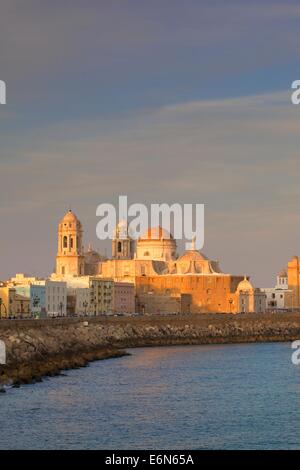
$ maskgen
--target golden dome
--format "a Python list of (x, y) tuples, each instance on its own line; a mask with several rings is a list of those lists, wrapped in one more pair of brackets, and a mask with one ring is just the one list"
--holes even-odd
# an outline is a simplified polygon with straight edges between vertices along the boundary
[(253, 291), (254, 289), (252, 285), (249, 280), (245, 276), (243, 280), (238, 284), (237, 291)]
[(71, 208), (65, 215), (62, 219), (60, 223), (63, 224), (80, 224), (81, 226), (80, 222), (77, 217), (72, 211)]
[(183, 255), (178, 258), (177, 262), (190, 261), (199, 261), (208, 260), (208, 258), (198, 250), (187, 250)]
[(160, 226), (156, 227), (153, 227), (148, 229), (140, 238), (140, 240), (162, 240), (160, 239), (166, 240), (173, 239), (172, 235), (166, 230), (164, 229)]
[(65, 214), (65, 215), (62, 220), (63, 221), (77, 221), (77, 218), (75, 214), (73, 213), (71, 209)]

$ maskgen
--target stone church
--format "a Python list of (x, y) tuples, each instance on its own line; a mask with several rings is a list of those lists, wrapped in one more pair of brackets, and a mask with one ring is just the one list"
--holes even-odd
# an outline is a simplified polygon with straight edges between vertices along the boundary
[(161, 227), (150, 228), (136, 241), (129, 236), (126, 224), (122, 222), (116, 227), (112, 243), (112, 259), (106, 259), (90, 248), (86, 253), (83, 248), (83, 230), (82, 225), (74, 213), (70, 210), (59, 223), (58, 232), (58, 251), (56, 261), (56, 275), (60, 277), (77, 276), (97, 276), (117, 281), (134, 283), (136, 288), (137, 310), (146, 313), (193, 313), (216, 312), (223, 313), (254, 312), (261, 312), (265, 310), (265, 294), (258, 289), (254, 288), (246, 277), (233, 275), (222, 272), (217, 261), (208, 259), (205, 255), (193, 247), (181, 255), (177, 254), (177, 244), (171, 234)]

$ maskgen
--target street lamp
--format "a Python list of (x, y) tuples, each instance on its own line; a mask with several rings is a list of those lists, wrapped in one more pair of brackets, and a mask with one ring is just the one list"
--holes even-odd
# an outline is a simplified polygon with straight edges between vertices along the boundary
[(87, 316), (87, 311), (88, 303), (89, 302), (85, 301), (83, 302), (83, 306), (85, 310), (85, 316)]

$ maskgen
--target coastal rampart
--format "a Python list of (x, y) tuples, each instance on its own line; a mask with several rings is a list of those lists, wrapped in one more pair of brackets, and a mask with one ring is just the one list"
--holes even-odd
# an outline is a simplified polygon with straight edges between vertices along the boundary
[(6, 348), (6, 365), (0, 366), (0, 383), (12, 383), (16, 385), (39, 380), (46, 375), (53, 375), (64, 369), (84, 366), (90, 361), (113, 357), (117, 357), (126, 353), (126, 348), (148, 346), (255, 342), (290, 341), (300, 338), (300, 313), (271, 314), (223, 315), (160, 316), (71, 319), (27, 320), (14, 321), (8, 320), (0, 320), (0, 340), (4, 341)]

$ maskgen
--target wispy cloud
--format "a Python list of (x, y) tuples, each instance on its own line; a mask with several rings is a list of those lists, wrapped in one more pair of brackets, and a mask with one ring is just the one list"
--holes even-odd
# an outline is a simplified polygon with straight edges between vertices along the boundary
[[(95, 240), (95, 210), (97, 203), (115, 201), (118, 194), (128, 194), (132, 201), (159, 201), (200, 202), (206, 204), (206, 250), (210, 256), (218, 258), (227, 271), (254, 274), (258, 282), (271, 282), (271, 276), (289, 256), (298, 250), (298, 239), (295, 234), (300, 231), (300, 218), (298, 214), (298, 202), (300, 198), (298, 175), (300, 170), (298, 129), (300, 125), (300, 109), (291, 105), (288, 91), (273, 94), (250, 96), (232, 99), (190, 102), (137, 112), (107, 122), (103, 120), (71, 121), (44, 128), (38, 135), (33, 131), (21, 137), (16, 136), (6, 144), (14, 158), (0, 160), (0, 176), (1, 198), (0, 217), (6, 221), (6, 229), (1, 233), (2, 247), (11, 244), (11, 232), (23, 227), (29, 232), (25, 250), (21, 243), (14, 246), (13, 260), (9, 251), (1, 252), (2, 266), (9, 265), (12, 270), (18, 269), (20, 261), (29, 268), (38, 265), (52, 267), (55, 253), (55, 233), (57, 220), (70, 204), (85, 224), (86, 238)], [(40, 247), (40, 264), (34, 258), (36, 245)], [(292, 224), (293, 230), (287, 228)]]

